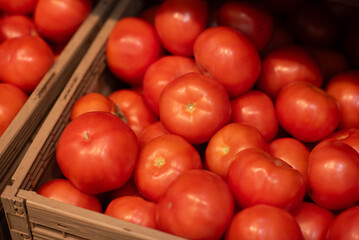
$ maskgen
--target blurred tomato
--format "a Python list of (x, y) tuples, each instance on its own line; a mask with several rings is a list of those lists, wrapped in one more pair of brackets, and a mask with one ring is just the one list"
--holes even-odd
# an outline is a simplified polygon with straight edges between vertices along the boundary
[(33, 12), (38, 1), (39, 0), (0, 0), (0, 10), (7, 13), (16, 14), (30, 14)]
[(284, 28), (285, 27), (280, 26), (276, 23), (274, 28), (273, 31), (272, 37), (266, 46), (260, 53), (264, 56), (265, 56), (270, 52), (275, 49), (278, 48), (288, 45), (292, 45), (294, 42), (294, 40), (289, 31)]
[(144, 20), (145, 20), (153, 25), (154, 25), (155, 17), (160, 5), (153, 5), (144, 9), (140, 12), (139, 17)]
[(29, 17), (25, 15), (6, 15), (2, 17), (0, 17), (0, 43), (8, 39), (25, 36), (37, 36), (38, 34), (34, 23), (32, 19)]
[(139, 143), (140, 149), (144, 147), (147, 143), (154, 139), (158, 137), (170, 133), (165, 128), (163, 125), (161, 121), (157, 121), (144, 128), (139, 137)]
[(359, 206), (357, 205), (343, 211), (337, 216), (334, 219), (329, 227), (326, 240), (354, 240), (358, 239), (359, 233)]

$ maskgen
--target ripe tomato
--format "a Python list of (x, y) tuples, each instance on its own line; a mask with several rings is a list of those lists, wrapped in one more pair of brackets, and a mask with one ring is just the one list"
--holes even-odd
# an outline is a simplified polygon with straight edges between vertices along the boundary
[(52, 42), (59, 43), (64, 43), (69, 41), (73, 35), (77, 30), (90, 12), (92, 7), (92, 0), (39, 0), (34, 11), (34, 21), (38, 31), (41, 35), (47, 39)]
[(32, 19), (29, 17), (25, 15), (7, 15), (0, 17), (0, 43), (8, 39), (25, 36), (34, 36), (39, 35), (37, 31), (34, 23)]
[(67, 178), (80, 190), (85, 193), (92, 194), (96, 194), (113, 190), (120, 187), (127, 182), (131, 175), (136, 163), (138, 151), (138, 141), (136, 136), (132, 130), (118, 117), (108, 112), (89, 112), (81, 115), (69, 123), (62, 132), (56, 147), (56, 156), (57, 162), (63, 174)]
[(255, 47), (246, 36), (230, 27), (219, 26), (217, 27), (212, 27), (205, 30), (200, 34), (195, 42), (193, 50), (195, 60), (200, 70), (206, 75), (215, 79), (225, 87), (231, 97), (237, 96), (244, 93), (253, 87), (259, 76), (261, 69), (261, 61), (258, 53)]
[(238, 122), (236, 123), (230, 123), (226, 125), (217, 131), (210, 139), (207, 145), (205, 152), (205, 163), (207, 168), (211, 171), (215, 173), (224, 178), (228, 177), (227, 176), (228, 170), (230, 165), (235, 158), (238, 153), (243, 150), (249, 148), (257, 148), (262, 149), (267, 152), (268, 146), (262, 135), (260, 133), (256, 128), (242, 122)]
[(274, 22), (272, 16), (263, 8), (259, 5), (243, 2), (228, 1), (222, 4), (219, 9), (218, 15), (218, 19), (219, 25), (228, 26), (232, 27), (238, 30), (247, 36), (253, 43), (256, 47), (259, 52), (264, 49), (271, 39), (273, 34)]
[(326, 240), (355, 240), (358, 238), (359, 234), (359, 206), (357, 205), (343, 211), (338, 215), (336, 216), (329, 227)]
[(158, 137), (170, 133), (165, 128), (162, 123), (161, 121), (156, 121), (145, 128), (141, 133), (139, 137), (139, 144), (141, 150), (148, 142)]
[(336, 129), (340, 120), (340, 109), (337, 100), (332, 96), (328, 94), (322, 89), (308, 82), (301, 81), (291, 83), (282, 88), (277, 97), (275, 106), (279, 123), (285, 130), (298, 140), (306, 142), (316, 142), (326, 137)]
[(326, 138), (322, 141), (329, 140), (336, 140), (340, 141), (349, 145), (353, 148), (359, 153), (359, 128), (347, 128), (349, 129), (344, 129), (337, 131), (336, 131), (331, 134)]
[(308, 176), (308, 185), (309, 189), (308, 193), (311, 199), (317, 204), (325, 208), (336, 210), (348, 208), (356, 203), (359, 199), (359, 153), (347, 144), (334, 140), (329, 141), (324, 141), (315, 146), (311, 152), (309, 157)]
[(227, 92), (223, 86), (218, 82), (198, 73), (187, 73), (170, 82), (163, 91), (160, 100), (160, 118), (162, 123), (169, 132), (182, 136), (192, 144), (198, 144), (205, 143), (217, 130), (223, 126), (230, 120), (231, 112), (230, 100)]
[(141, 85), (143, 76), (148, 67), (162, 55), (162, 47), (156, 32), (154, 26), (142, 19), (135, 17), (126, 17), (119, 20), (112, 30), (109, 36), (106, 47), (106, 56), (108, 67), (115, 75), (123, 81), (132, 85)]
[(167, 0), (162, 3), (157, 11), (154, 24), (157, 32), (162, 44), (166, 50), (175, 55), (186, 56), (193, 56), (193, 45), (197, 37), (206, 27), (208, 14), (208, 8), (206, 0), (198, 0), (194, 1), (190, 0)]
[(191, 144), (181, 137), (173, 134), (165, 134), (165, 135), (155, 138), (144, 146), (140, 151), (134, 172), (134, 180), (139, 191), (144, 197), (154, 202), (157, 202), (166, 190), (169, 185), (182, 173), (190, 169), (198, 169), (202, 167), (201, 159), (199, 154), (195, 148)]
[(332, 212), (325, 208), (323, 208), (311, 202), (303, 202), (291, 212), (297, 222), (298, 223), (302, 233), (305, 240), (326, 240), (326, 236), (329, 226), (331, 222), (335, 216)]
[(257, 128), (267, 142), (271, 141), (276, 137), (278, 130), (278, 122), (274, 105), (271, 99), (264, 93), (260, 91), (255, 90), (251, 90), (246, 93), (237, 97), (231, 99), (231, 105), (232, 113), (231, 122), (243, 122), (247, 123), (252, 126)]
[(162, 92), (165, 87), (169, 82), (186, 73), (193, 72), (200, 72), (195, 62), (192, 58), (180, 56), (171, 55), (167, 55), (162, 57), (152, 64), (148, 68), (145, 73), (142, 84), (143, 96), (146, 102), (153, 112), (159, 115), (159, 104), (160, 96)]
[(39, 0), (18, 0), (14, 1), (4, 0), (0, 0), (0, 10), (7, 13), (16, 14), (29, 14), (33, 12), (38, 1)]
[(0, 81), (14, 84), (27, 93), (31, 93), (36, 87), (46, 73), (54, 63), (54, 54), (52, 50), (44, 40), (38, 36), (25, 36), (23, 37), (8, 39), (0, 45), (0, 66), (2, 66), (0, 73)]
[(291, 45), (287, 45), (273, 50), (268, 53), (263, 60), (262, 65), (262, 73), (256, 84), (257, 88), (265, 93), (274, 100), (281, 89), (290, 82), (300, 81), (304, 81), (312, 83), (316, 86), (321, 87), (323, 80), (321, 70), (318, 64), (309, 52), (302, 47)]
[(340, 73), (334, 76), (329, 82), (325, 89), (327, 93), (331, 95), (338, 100), (340, 107), (341, 117), (338, 128), (340, 129), (351, 128), (359, 128), (359, 70), (353, 70)]
[(234, 202), (232, 194), (226, 182), (219, 176), (209, 171), (200, 169), (190, 170), (178, 176), (168, 188), (158, 203), (156, 210), (156, 216), (158, 227), (161, 230), (182, 237), (190, 239), (219, 239), (223, 235), (229, 224), (233, 215), (234, 209)]
[(294, 217), (288, 212), (280, 208), (264, 204), (260, 204), (246, 208), (237, 213), (233, 218), (226, 233), (225, 240), (253, 240), (251, 239), (264, 240), (272, 239), (281, 240), (302, 240), (303, 238), (301, 231)]
[(229, 168), (227, 178), (228, 183), (232, 190), (238, 205), (244, 208), (262, 203), (267, 204), (285, 209), (290, 210), (298, 206), (302, 201), (306, 192), (306, 187), (304, 179), (301, 173), (282, 160), (279, 159), (260, 149), (249, 148), (243, 150), (238, 153)]
[(138, 196), (125, 196), (114, 199), (110, 202), (105, 211), (104, 214), (133, 223), (151, 228), (156, 228), (156, 221), (155, 216), (156, 208), (156, 204), (152, 202), (145, 200)]
[(66, 203), (72, 205), (80, 207), (94, 211), (102, 213), (102, 206), (98, 198), (92, 195), (86, 194), (77, 189), (71, 182), (66, 179), (54, 179), (47, 182), (42, 185), (37, 189), (37, 193), (48, 198)]
[(28, 99), (28, 95), (14, 85), (6, 83), (0, 83), (0, 137), (1, 137), (10, 124), (27, 100)]

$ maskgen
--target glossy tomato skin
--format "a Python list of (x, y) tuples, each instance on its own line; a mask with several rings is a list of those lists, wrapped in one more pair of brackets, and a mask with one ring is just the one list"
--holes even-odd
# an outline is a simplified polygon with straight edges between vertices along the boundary
[(339, 103), (341, 112), (341, 119), (338, 127), (339, 129), (352, 128), (359, 128), (359, 70), (353, 70), (340, 73), (336, 75), (331, 79), (326, 87), (326, 92), (336, 98)]
[(33, 12), (38, 1), (39, 0), (20, 0), (12, 1), (4, 0), (0, 0), (0, 10), (7, 13), (16, 14), (29, 14)]
[(169, 133), (167, 130), (163, 125), (161, 121), (156, 121), (145, 128), (141, 133), (139, 137), (139, 143), (140, 149), (144, 147), (147, 143), (154, 139), (158, 137)]
[(173, 182), (166, 191), (158, 203), (156, 210), (156, 216), (158, 227), (161, 230), (178, 236), (190, 239), (220, 239), (230, 223), (234, 210), (234, 202), (232, 194), (226, 182), (219, 176), (209, 171), (201, 169), (190, 170), (182, 174), (177, 178)]
[(10, 124), (27, 100), (28, 99), (28, 95), (20, 89), (17, 87), (11, 84), (5, 83), (0, 83), (0, 137), (1, 137)]
[(206, 75), (215, 79), (223, 85), (227, 90), (230, 96), (234, 97), (244, 93), (253, 87), (260, 74), (261, 68), (261, 61), (257, 50), (255, 47), (245, 35), (229, 27), (221, 26), (208, 28), (201, 33), (194, 44), (194, 57), (197, 64), (201, 71)]
[(161, 121), (167, 130), (172, 133), (183, 137), (192, 144), (199, 144), (204, 143), (220, 128), (229, 122), (231, 114), (231, 108), (228, 94), (224, 87), (218, 82), (199, 73), (188, 73), (170, 82), (163, 91), (160, 100), (160, 117)]
[(308, 185), (309, 189), (308, 193), (311, 199), (317, 204), (322, 207), (334, 210), (341, 210), (349, 207), (355, 204), (359, 199), (359, 154), (353, 148), (346, 144), (339, 141), (331, 140), (320, 143), (312, 150), (309, 157), (308, 178)]
[(37, 31), (34, 23), (32, 19), (25, 15), (16, 14), (12, 15), (7, 15), (0, 17), (0, 43), (1, 43), (6, 40), (12, 38), (24, 36), (35, 36), (39, 35)]
[(344, 129), (336, 131), (331, 134), (326, 138), (322, 141), (329, 140), (336, 140), (340, 141), (349, 145), (353, 148), (359, 153), (359, 128), (347, 128), (349, 129)]
[(92, 7), (92, 0), (39, 0), (34, 11), (34, 16), (33, 16), (35, 24), (40, 34), (47, 39), (52, 42), (59, 43), (64, 43), (68, 42), (79, 27), (86, 18), (90, 12)]
[(92, 195), (83, 193), (74, 186), (69, 180), (65, 179), (54, 179), (45, 183), (38, 188), (36, 192), (41, 195), (51, 199), (63, 202), (72, 205), (84, 208), (98, 212), (102, 213), (102, 206), (98, 198)]
[(165, 134), (165, 135), (155, 138), (144, 146), (139, 153), (139, 155), (134, 172), (134, 180), (139, 191), (145, 198), (157, 203), (160, 198), (172, 182), (181, 174), (190, 169), (198, 169), (202, 168), (202, 165), (200, 156), (196, 149), (191, 144), (181, 137), (173, 134)]
[(156, 221), (155, 214), (156, 204), (152, 202), (146, 200), (138, 196), (125, 196), (114, 199), (110, 202), (105, 211), (104, 214), (120, 219), (140, 225), (151, 228), (156, 228)]
[(138, 141), (136, 136), (132, 130), (118, 117), (110, 113), (104, 112), (89, 112), (83, 114), (72, 121), (65, 127), (60, 137), (56, 147), (56, 156), (57, 162), (63, 174), (67, 178), (80, 190), (85, 193), (92, 194), (97, 194), (113, 190), (120, 187), (128, 181), (134, 169), (138, 153)]
[(264, 58), (262, 64), (262, 72), (256, 84), (256, 88), (264, 92), (274, 100), (278, 94), (281, 88), (282, 88), (289, 83), (299, 81), (304, 81), (312, 83), (316, 86), (321, 87), (323, 80), (322, 72), (318, 64), (309, 52), (302, 47), (293, 45), (287, 45), (271, 50)]
[(203, 0), (198, 0), (194, 1), (190, 0), (167, 0), (162, 3), (157, 11), (154, 22), (156, 30), (158, 34), (162, 44), (167, 51), (174, 55), (187, 56), (193, 56), (193, 46), (195, 41), (198, 36), (205, 28), (207, 23), (208, 11), (207, 1)]
[(113, 29), (109, 36), (106, 47), (106, 55), (107, 63), (111, 71), (119, 78), (123, 81), (132, 85), (141, 85), (143, 76), (148, 67), (162, 55), (162, 47), (156, 32), (154, 26), (144, 20), (137, 17), (126, 17), (119, 20)]
[(301, 81), (302, 82), (294, 82), (285, 86), (279, 93), (275, 106), (279, 124), (289, 133), (298, 140), (305, 142), (315, 142), (325, 138), (337, 128), (340, 120), (340, 108), (337, 100), (322, 89), (310, 83)]
[(329, 227), (326, 240), (353, 240), (357, 239), (357, 236), (359, 236), (359, 206), (357, 205), (343, 211), (336, 216)]
[(274, 105), (271, 99), (264, 93), (260, 91), (254, 90), (249, 90), (247, 93), (231, 99), (231, 105), (232, 113), (231, 122), (245, 122), (252, 126), (257, 128), (263, 136), (266, 141), (268, 142), (272, 140), (276, 137), (278, 130), (278, 122)]
[(289, 210), (290, 210), (298, 206), (302, 201), (306, 192), (306, 187), (304, 179), (301, 173), (293, 168), (288, 164), (281, 160), (260, 149), (248, 148), (238, 153), (229, 168), (227, 178), (228, 183), (232, 190), (238, 205), (244, 208), (263, 203)]
[(264, 204), (258, 204), (251, 207), (246, 208), (238, 212), (232, 219), (225, 237), (226, 240), (235, 240), (239, 239), (248, 240), (254, 239), (263, 240), (269, 239), (284, 240), (304, 240), (299, 227), (293, 216), (288, 212), (280, 208)]
[(329, 226), (331, 222), (335, 217), (334, 213), (327, 209), (315, 204), (311, 202), (303, 202), (291, 212), (296, 220), (300, 227), (305, 240), (325, 240)]
[(0, 64), (3, 68), (0, 72), (0, 79), (1, 81), (14, 84), (27, 93), (31, 93), (36, 87), (46, 73), (54, 63), (54, 53), (47, 43), (39, 36), (26, 36), (22, 37), (7, 40), (0, 45)]
[(235, 123), (230, 123), (224, 126), (215, 133), (210, 139), (206, 147), (205, 154), (205, 160), (206, 168), (222, 177), (226, 179), (230, 165), (235, 158), (238, 153), (243, 150), (249, 148), (258, 148), (267, 151), (268, 149), (268, 145), (263, 137), (257, 129), (253, 127), (248, 124), (241, 122), (237, 122)]
[(269, 42), (273, 34), (274, 22), (272, 16), (263, 8), (257, 5), (251, 3), (230, 1), (222, 4), (220, 7), (218, 14), (218, 19), (219, 25), (228, 26), (235, 28), (243, 33), (253, 42), (257, 49), (259, 51), (263, 50)]

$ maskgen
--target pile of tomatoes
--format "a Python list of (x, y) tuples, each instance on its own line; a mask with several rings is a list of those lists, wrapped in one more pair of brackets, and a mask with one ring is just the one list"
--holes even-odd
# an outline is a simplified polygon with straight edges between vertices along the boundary
[(128, 87), (114, 90), (108, 97), (97, 93), (90, 93), (77, 100), (72, 108), (71, 121), (62, 132), (56, 147), (56, 160), (65, 178), (50, 180), (36, 191), (42, 195), (185, 238), (194, 239), (357, 239), (359, 233), (359, 115), (358, 26), (350, 24), (357, 18), (356, 8), (329, 2), (262, 0), (247, 2), (242, 1), (166, 0), (147, 7), (139, 16), (120, 18), (109, 36), (106, 47), (107, 68)]

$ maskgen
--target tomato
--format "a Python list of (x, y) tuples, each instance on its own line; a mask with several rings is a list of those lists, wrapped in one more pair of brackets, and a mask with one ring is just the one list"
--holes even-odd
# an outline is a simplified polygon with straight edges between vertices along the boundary
[(262, 73), (256, 84), (257, 88), (265, 93), (274, 100), (278, 94), (281, 88), (282, 88), (290, 82), (303, 81), (309, 82), (319, 87), (323, 84), (323, 78), (320, 67), (311, 54), (306, 50), (303, 47), (291, 45), (287, 45), (273, 50), (268, 53), (263, 60), (262, 67)]
[(222, 4), (219, 10), (218, 17), (219, 25), (228, 26), (232, 27), (238, 30), (247, 36), (254, 44), (259, 51), (265, 48), (271, 39), (272, 35), (273, 35), (274, 23), (272, 16), (263, 8), (259, 5), (254, 4), (250, 3), (242, 2), (229, 1)]
[(358, 238), (359, 234), (359, 206), (357, 205), (343, 211), (337, 216), (335, 218), (331, 223), (328, 230), (327, 236), (326, 240), (355, 240)]
[(207, 168), (211, 171), (215, 173), (224, 178), (228, 177), (227, 176), (228, 170), (230, 165), (235, 158), (238, 153), (243, 150), (249, 148), (257, 148), (262, 149), (266, 151), (268, 150), (268, 145), (265, 141), (263, 137), (257, 129), (253, 127), (248, 124), (241, 122), (235, 123), (230, 123), (226, 125), (217, 131), (210, 139), (207, 145), (205, 152), (205, 163)]
[(279, 93), (275, 106), (279, 123), (285, 130), (298, 140), (306, 142), (316, 142), (326, 137), (336, 129), (340, 120), (340, 109), (337, 100), (332, 96), (328, 94), (322, 89), (308, 82), (301, 81), (299, 82), (294, 82), (285, 86)]
[(145, 20), (153, 25), (154, 25), (155, 17), (160, 5), (153, 5), (151, 6), (146, 8), (141, 11), (139, 15), (140, 18)]
[(138, 196), (125, 196), (114, 199), (110, 202), (105, 211), (104, 214), (120, 219), (140, 225), (151, 228), (156, 228), (156, 221), (155, 216), (156, 208), (156, 204), (152, 202), (144, 200), (144, 199)]
[(337, 131), (336, 131), (331, 134), (326, 138), (322, 141), (329, 140), (336, 140), (340, 141), (349, 145), (353, 148), (359, 153), (359, 128), (347, 128), (349, 129), (344, 129)]
[(359, 128), (359, 70), (350, 70), (338, 74), (333, 77), (329, 82), (325, 89), (327, 93), (331, 95), (338, 100), (340, 106), (341, 116), (340, 122), (338, 127), (339, 129), (352, 128)]
[(179, 135), (183, 137), (192, 144), (200, 144), (206, 142), (217, 130), (223, 126), (230, 120), (231, 112), (230, 100), (227, 92), (223, 86), (218, 82), (198, 73), (187, 73), (170, 82), (164, 89), (160, 98), (160, 118), (162, 123), (169, 132)]
[(206, 75), (215, 79), (225, 87), (231, 97), (237, 96), (244, 93), (252, 88), (260, 74), (261, 68), (261, 62), (258, 51), (250, 40), (246, 36), (230, 27), (220, 26), (209, 28), (203, 31), (196, 40), (193, 48), (195, 60), (200, 70)]
[(181, 137), (173, 134), (166, 134), (156, 138), (149, 142), (141, 149), (134, 172), (134, 179), (139, 192), (146, 198), (152, 201), (157, 202), (171, 183), (182, 173), (190, 169), (198, 169), (202, 167), (201, 159), (199, 154), (195, 148), (191, 144)]
[(5, 83), (0, 83), (0, 137), (1, 137), (10, 124), (27, 100), (28, 99), (28, 95), (22, 91), (22, 90), (11, 84)]
[(186, 56), (193, 56), (193, 46), (195, 41), (198, 36), (205, 28), (207, 23), (208, 11), (207, 1), (203, 0), (198, 0), (194, 1), (190, 0), (167, 0), (162, 3), (157, 11), (155, 18), (155, 27), (162, 44), (166, 50), (175, 55)]
[(244, 209), (236, 214), (232, 219), (225, 237), (226, 240), (238, 240), (236, 239), (250, 240), (254, 239), (261, 240), (273, 239), (280, 240), (302, 240), (303, 238), (301, 231), (294, 217), (288, 212), (280, 208), (264, 204), (259, 204)]
[(167, 55), (162, 57), (155, 62), (150, 66), (148, 68), (145, 73), (142, 84), (143, 92), (143, 96), (146, 102), (153, 112), (159, 115), (159, 106), (160, 96), (162, 92), (165, 87), (169, 82), (186, 73), (193, 72), (200, 72), (195, 62), (192, 58), (180, 56), (171, 55)]
[(140, 148), (142, 148), (149, 142), (157, 137), (170, 133), (165, 128), (162, 123), (161, 121), (156, 121), (145, 128), (141, 133), (139, 137), (139, 144)]
[(56, 156), (57, 162), (63, 174), (67, 178), (80, 190), (85, 193), (92, 194), (96, 194), (113, 190), (120, 187), (128, 181), (134, 169), (136, 163), (138, 152), (138, 141), (135, 134), (119, 117), (107, 112), (89, 112), (81, 115), (69, 123), (65, 128), (61, 134), (56, 147)]
[(34, 23), (32, 19), (29, 17), (25, 15), (10, 15), (6, 16), (0, 17), (0, 43), (8, 39), (13, 38), (25, 36), (37, 36), (38, 34)]
[(100, 202), (96, 197), (92, 195), (86, 194), (78, 190), (71, 182), (66, 179), (53, 179), (41, 185), (36, 191), (38, 194), (54, 200), (60, 201), (65, 203), (83, 208), (102, 213), (102, 206)]
[(278, 122), (274, 105), (271, 99), (264, 93), (260, 91), (254, 90), (249, 90), (247, 93), (231, 99), (231, 105), (232, 113), (231, 122), (243, 122), (247, 123), (252, 126), (257, 128), (263, 136), (266, 141), (271, 141), (276, 137), (278, 130)]
[(54, 55), (51, 48), (49, 46), (40, 36), (25, 36), (23, 37), (8, 39), (0, 45), (0, 64), (2, 68), (0, 72), (0, 81), (11, 83), (15, 85), (27, 93), (31, 93), (36, 87), (46, 73), (54, 63)]
[(309, 189), (308, 193), (311, 199), (318, 205), (329, 209), (338, 210), (347, 208), (355, 204), (359, 199), (359, 153), (347, 144), (334, 140), (329, 141), (324, 141), (315, 146), (311, 152), (309, 157), (308, 176), (308, 185)]
[(154, 26), (144, 20), (137, 17), (126, 17), (119, 20), (110, 33), (106, 46), (106, 54), (107, 64), (112, 73), (123, 81), (132, 85), (141, 85), (143, 77), (147, 68), (159, 58), (162, 54), (162, 47), (156, 32)]
[(323, 208), (313, 203), (309, 202), (302, 202), (299, 206), (292, 211), (292, 214), (296, 220), (299, 225), (305, 240), (325, 240), (329, 225), (335, 216), (332, 212), (325, 208)]
[(14, 1), (4, 0), (0, 0), (0, 10), (6, 12), (6, 13), (19, 14), (29, 14), (33, 12), (38, 1), (39, 0), (18, 0)]
[(234, 202), (232, 194), (226, 182), (219, 176), (209, 171), (200, 169), (190, 170), (178, 176), (168, 188), (158, 203), (156, 210), (156, 216), (158, 227), (161, 230), (184, 238), (193, 239), (219, 239), (223, 235), (229, 224), (233, 215), (234, 209)]
[(294, 42), (294, 40), (289, 31), (284, 28), (284, 27), (276, 25), (273, 30), (272, 38), (270, 40), (266, 46), (261, 52), (262, 55), (265, 56), (270, 52), (275, 49), (278, 48), (288, 45), (292, 45)]
[(89, 14), (91, 10), (92, 6), (92, 0), (38, 0), (33, 16), (35, 24), (39, 33), (51, 42), (62, 43), (68, 42)]
[(290, 210), (298, 206), (302, 201), (306, 192), (306, 188), (305, 181), (301, 173), (282, 160), (279, 159), (260, 149), (252, 148), (241, 150), (232, 162), (228, 170), (227, 181), (233, 192), (237, 203), (243, 208), (262, 203), (267, 204), (285, 209)]
[(94, 93), (90, 93), (86, 94), (77, 100), (76, 101), (72, 107), (71, 112), (71, 120), (73, 120), (77, 117), (86, 112), (99, 111), (109, 112), (113, 114), (116, 114), (116, 106), (114, 102), (108, 98), (98, 93), (92, 92)]

